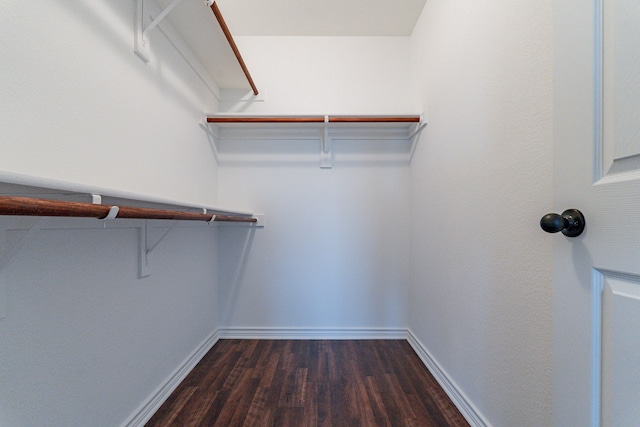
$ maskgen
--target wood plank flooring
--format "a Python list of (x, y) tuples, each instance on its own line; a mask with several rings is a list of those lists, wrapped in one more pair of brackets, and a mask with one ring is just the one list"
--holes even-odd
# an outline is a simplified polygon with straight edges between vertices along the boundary
[(292, 340), (220, 340), (185, 379), (147, 424), (147, 426), (269, 426), (286, 427), (315, 426), (415, 426), (425, 427), (469, 426), (465, 420), (419, 359), (408, 343), (403, 340)]

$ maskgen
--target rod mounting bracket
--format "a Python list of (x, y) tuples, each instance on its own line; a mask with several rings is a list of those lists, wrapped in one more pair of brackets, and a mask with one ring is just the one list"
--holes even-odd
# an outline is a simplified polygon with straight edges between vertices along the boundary
[(321, 144), (320, 161), (320, 168), (332, 168), (332, 141), (329, 135), (329, 116), (325, 114), (324, 118), (323, 131)]

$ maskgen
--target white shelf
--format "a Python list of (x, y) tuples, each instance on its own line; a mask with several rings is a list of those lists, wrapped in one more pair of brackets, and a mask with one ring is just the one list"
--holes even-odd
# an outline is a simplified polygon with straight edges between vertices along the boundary
[(28, 197), (51, 198), (58, 198), (62, 196), (72, 196), (79, 197), (78, 201), (90, 201), (93, 195), (98, 195), (103, 198), (129, 201), (136, 206), (147, 207), (153, 207), (154, 205), (171, 206), (178, 208), (188, 208), (200, 210), (205, 209), (212, 214), (250, 216), (254, 213), (248, 210), (201, 204), (185, 200), (180, 200), (148, 195), (113, 189), (90, 186), (72, 182), (56, 180), (4, 171), (0, 171), (0, 195), (15, 195)]
[(334, 140), (406, 141), (410, 143), (410, 149), (409, 156), (412, 157), (417, 137), (426, 124), (421, 115), (308, 115), (286, 116), (233, 115), (225, 114), (204, 115), (203, 121), (210, 130), (213, 138), (218, 141), (309, 139), (321, 141), (320, 162), (320, 168), (332, 168), (332, 145)]
[(272, 115), (268, 116), (256, 115), (205, 114), (204, 121), (210, 126), (220, 130), (227, 129), (321, 129), (328, 128), (332, 130), (341, 130), (348, 131), (349, 129), (363, 131), (368, 129), (387, 130), (391, 133), (393, 138), (400, 137), (409, 138), (423, 123), (422, 115), (294, 115)]
[[(159, 28), (219, 99), (223, 98), (222, 90), (226, 89), (240, 93), (236, 96), (245, 96), (249, 93), (254, 97), (259, 94), (228, 29), (215, 4), (211, 7), (204, 0), (137, 0), (137, 14), (135, 22), (135, 51), (145, 62), (150, 60), (151, 33)], [(155, 18), (162, 18), (155, 24)]]

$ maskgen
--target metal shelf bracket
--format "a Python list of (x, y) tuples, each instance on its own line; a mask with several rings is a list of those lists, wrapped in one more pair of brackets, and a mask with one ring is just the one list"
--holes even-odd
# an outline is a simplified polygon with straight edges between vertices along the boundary
[(413, 158), (418, 141), (422, 132), (427, 125), (426, 116), (424, 114), (420, 116), (420, 121), (415, 128), (408, 138), (411, 144), (409, 157), (410, 161), (414, 159)]
[[(149, 33), (183, 0), (174, 0), (161, 12), (153, 20), (149, 6), (149, 0), (136, 0), (136, 11), (134, 33), (134, 51), (144, 61), (149, 63), (150, 57), (150, 42)], [(204, 1), (208, 4), (210, 2)]]
[(169, 227), (163, 233), (153, 244), (150, 244), (150, 240), (149, 236), (150, 232), (147, 219), (146, 221), (145, 219), (144, 226), (140, 227), (139, 236), (139, 278), (143, 278), (152, 274), (150, 264), (149, 257), (158, 246), (177, 225), (178, 224), (178, 220), (173, 221)]

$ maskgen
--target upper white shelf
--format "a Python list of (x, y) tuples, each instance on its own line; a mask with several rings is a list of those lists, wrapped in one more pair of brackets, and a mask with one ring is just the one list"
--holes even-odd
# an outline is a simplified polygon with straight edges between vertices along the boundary
[(314, 115), (276, 116), (243, 115), (216, 114), (206, 116), (206, 122), (219, 128), (258, 127), (272, 127), (297, 126), (309, 128), (322, 128), (326, 127), (335, 128), (388, 128), (412, 133), (422, 123), (422, 117), (418, 115)]
[(216, 140), (264, 140), (285, 139), (289, 137), (299, 138), (320, 139), (322, 143), (320, 155), (320, 167), (325, 168), (332, 168), (332, 140), (401, 140), (410, 142), (410, 156), (412, 156), (415, 146), (416, 137), (426, 124), (421, 115), (326, 115), (271, 116), (216, 114), (214, 115), (205, 115), (204, 120), (207, 126), (214, 130), (213, 134)]
[[(155, 28), (159, 28), (205, 82), (212, 79), (218, 89), (241, 89), (258, 96), (258, 90), (235, 43), (227, 25), (215, 2), (203, 0), (137, 0), (137, 14), (135, 22), (135, 52), (147, 62), (150, 58), (150, 34)], [(215, 93), (220, 98), (220, 93)]]

